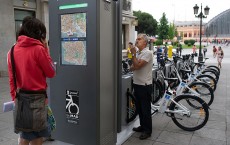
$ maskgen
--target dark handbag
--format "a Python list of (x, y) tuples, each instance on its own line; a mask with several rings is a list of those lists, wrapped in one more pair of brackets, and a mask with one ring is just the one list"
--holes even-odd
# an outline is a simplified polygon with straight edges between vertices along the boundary
[(14, 120), (14, 129), (15, 133), (22, 131), (24, 132), (39, 131), (43, 130), (47, 128), (47, 109), (45, 103), (45, 101), (47, 97), (46, 92), (45, 90), (37, 91), (31, 91), (23, 90), (21, 89), (17, 90), (16, 77), (16, 71), (14, 58), (13, 54), (14, 50), (14, 45), (11, 50), (11, 57), (12, 69), (14, 82), (15, 92), (16, 90), (15, 107), (13, 112)]

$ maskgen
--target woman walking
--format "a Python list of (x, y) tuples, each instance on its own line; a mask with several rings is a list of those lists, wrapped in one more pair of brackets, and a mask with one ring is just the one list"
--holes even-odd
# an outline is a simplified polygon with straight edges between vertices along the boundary
[(219, 45), (218, 50), (217, 52), (216, 52), (218, 64), (218, 67), (221, 68), (221, 66), (222, 60), (224, 56), (224, 53), (221, 47)]

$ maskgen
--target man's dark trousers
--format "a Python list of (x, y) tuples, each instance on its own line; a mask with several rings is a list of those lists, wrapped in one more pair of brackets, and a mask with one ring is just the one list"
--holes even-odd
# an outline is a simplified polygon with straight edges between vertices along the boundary
[(138, 85), (134, 84), (134, 95), (136, 99), (136, 107), (138, 115), (139, 115), (140, 123), (141, 126), (144, 133), (151, 134), (152, 132), (152, 125), (151, 108), (151, 101), (152, 85)]

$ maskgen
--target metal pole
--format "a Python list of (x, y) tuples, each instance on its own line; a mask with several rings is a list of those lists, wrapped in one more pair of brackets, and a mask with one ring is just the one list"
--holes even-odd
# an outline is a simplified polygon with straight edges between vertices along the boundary
[(201, 50), (201, 46), (202, 34), (202, 20), (203, 16), (202, 9), (202, 3), (201, 5), (201, 11), (199, 15), (200, 19), (200, 42), (199, 51), (198, 62), (203, 61), (203, 55)]

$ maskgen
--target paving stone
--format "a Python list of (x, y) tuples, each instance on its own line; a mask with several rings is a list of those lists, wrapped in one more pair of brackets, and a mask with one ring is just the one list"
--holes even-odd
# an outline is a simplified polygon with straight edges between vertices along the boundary
[(220, 130), (225, 131), (226, 129), (226, 122), (215, 121), (209, 120), (205, 126), (205, 128), (217, 129)]
[(207, 138), (219, 140), (224, 141), (226, 141), (226, 135), (225, 131), (215, 129), (203, 128), (194, 132), (194, 136), (202, 137), (206, 137)]
[[(152, 140), (156, 140), (159, 136), (161, 134), (162, 130), (153, 129), (152, 134), (150, 138)], [(132, 137), (140, 138), (138, 137), (142, 134), (137, 132), (132, 135)]]
[(159, 142), (171, 144), (176, 145), (189, 145), (190, 139), (191, 141), (192, 134), (188, 135), (188, 134), (172, 133), (174, 132), (163, 131), (156, 141)]
[(184, 134), (193, 134), (193, 132), (185, 131), (180, 128), (176, 125), (175, 124), (173, 121), (170, 121), (166, 127), (165, 130), (170, 132), (174, 132)]
[(171, 118), (167, 116), (160, 113), (156, 114), (154, 117), (153, 115), (152, 121), (152, 125), (153, 131), (156, 130), (164, 130), (167, 125), (171, 120)]
[(226, 145), (226, 141), (215, 140), (213, 139), (201, 137), (193, 136), (189, 145)]
[(226, 115), (225, 111), (221, 110), (218, 110), (212, 109), (210, 110), (209, 111), (209, 120), (213, 120), (223, 122), (227, 121), (226, 120)]
[(138, 145), (153, 145), (154, 141), (146, 139), (147, 140), (141, 140), (138, 138), (134, 137), (130, 137), (126, 142), (121, 145), (135, 145), (133, 144)]
[(171, 145), (173, 144), (169, 144), (160, 142), (156, 142), (152, 145)]

